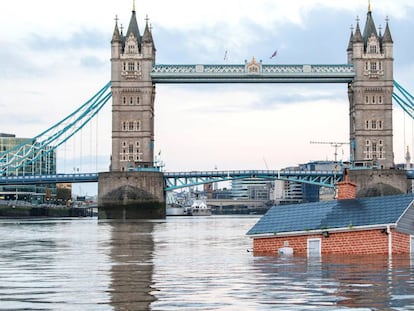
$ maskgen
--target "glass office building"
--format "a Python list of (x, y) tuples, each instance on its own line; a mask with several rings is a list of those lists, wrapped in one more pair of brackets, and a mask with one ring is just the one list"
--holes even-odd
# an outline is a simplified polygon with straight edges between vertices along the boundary
[[(34, 202), (46, 202), (53, 199), (56, 194), (56, 184), (44, 184), (40, 185), (14, 185), (0, 186), (0, 200), (20, 200)], [(53, 150), (47, 149), (40, 152), (39, 160), (29, 163), (17, 168), (12, 168), (6, 167), (2, 168), (0, 172), (2, 176), (16, 176), (29, 175), (52, 174), (56, 174), (56, 152)], [(7, 163), (10, 159), (10, 155), (7, 151), (19, 146), (25, 149), (36, 147), (37, 142), (28, 138), (21, 138), (17, 137), (13, 134), (8, 134), (0, 133), (0, 161)]]

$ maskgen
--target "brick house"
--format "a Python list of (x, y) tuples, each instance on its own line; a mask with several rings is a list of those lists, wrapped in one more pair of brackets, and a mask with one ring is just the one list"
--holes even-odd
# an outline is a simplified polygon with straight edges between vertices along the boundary
[[(253, 250), (255, 254), (277, 254), (288, 250), (301, 255), (348, 254), (407, 254), (414, 252), (414, 217), (413, 194), (387, 196), (350, 199), (345, 199), (293, 205), (281, 205), (272, 207), (247, 233), (253, 240)], [(339, 188), (338, 197), (353, 197), (353, 184), (346, 181)]]

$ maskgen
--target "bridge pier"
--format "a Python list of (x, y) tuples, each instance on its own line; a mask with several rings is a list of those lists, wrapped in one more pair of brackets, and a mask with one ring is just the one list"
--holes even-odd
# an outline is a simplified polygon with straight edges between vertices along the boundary
[(161, 219), (165, 218), (166, 208), (166, 204), (163, 173), (152, 171), (144, 172), (139, 171), (135, 172), (109, 172), (99, 173), (98, 182), (98, 219), (130, 220), (139, 219)]
[(405, 170), (385, 169), (368, 169), (354, 170), (352, 169), (348, 171), (349, 179), (351, 181), (357, 185), (356, 194), (357, 197), (367, 197), (380, 196), (409, 193), (411, 190), (411, 181), (407, 177), (407, 173)]

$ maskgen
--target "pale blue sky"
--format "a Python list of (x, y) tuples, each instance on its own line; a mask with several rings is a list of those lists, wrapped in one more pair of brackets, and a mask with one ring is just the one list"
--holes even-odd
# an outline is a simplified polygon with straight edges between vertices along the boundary
[[(312, 84), (252, 85), (158, 85), (155, 105), (156, 151), (160, 150), (168, 171), (210, 170), (216, 167), (223, 170), (234, 169), (266, 169), (278, 169), (313, 160), (333, 160), (334, 149), (327, 145), (311, 145), (309, 141), (348, 141), (349, 134), (348, 105), (346, 85), (318, 85)], [(110, 79), (110, 43), (116, 14), (126, 28), (131, 15), (132, 0), (104, 1), (93, 0), (83, 1), (22, 0), (18, 1), (1, 1), (0, 38), (0, 108), (2, 112), (0, 131), (26, 137), (34, 136), (64, 117), (87, 100)], [(283, 1), (275, 0), (177, 1), (155, 0), (136, 0), (136, 9), (141, 33), (145, 25), (145, 15), (149, 16), (157, 51), (157, 63), (173, 64), (200, 63), (224, 63), (224, 51), (228, 51), (227, 63), (243, 63), (253, 57), (266, 63), (295, 64), (315, 63), (336, 64), (346, 63), (346, 53), (351, 25), (355, 26), (357, 15), (361, 20), (361, 28), (365, 22), (368, 4), (367, 0), (299, 0)], [(413, 55), (414, 3), (410, 0), (371, 0), (375, 26), (384, 28), (387, 15), (394, 42), (395, 79), (414, 94), (414, 60)], [(84, 171), (107, 170), (110, 156), (111, 107), (108, 103), (98, 120), (83, 131), (83, 136), (60, 152), (60, 171), (71, 172), (75, 166)], [(395, 162), (404, 162), (404, 145), (413, 146), (413, 125), (411, 120), (404, 118), (400, 108), (394, 107)], [(338, 158), (345, 160), (349, 159), (346, 146)], [(95, 144), (95, 137), (89, 138), (89, 132), (99, 133), (99, 143)], [(277, 49), (279, 54), (273, 60), (268, 57)], [(98, 152), (98, 157), (88, 155)]]

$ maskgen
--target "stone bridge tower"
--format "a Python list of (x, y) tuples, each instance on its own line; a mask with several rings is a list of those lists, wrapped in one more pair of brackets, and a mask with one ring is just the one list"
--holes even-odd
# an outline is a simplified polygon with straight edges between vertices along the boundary
[(351, 35), (347, 51), (349, 64), (353, 64), (355, 73), (355, 80), (347, 86), (350, 105), (350, 142), (351, 162), (354, 167), (363, 166), (372, 166), (382, 169), (394, 168), (392, 108), (393, 78), (393, 43), (387, 19), (384, 33), (377, 32), (369, 5), (364, 31), (361, 33), (358, 20), (355, 31)]
[(154, 169), (154, 110), (155, 88), (151, 78), (151, 73), (155, 58), (156, 51), (147, 19), (143, 36), (139, 31), (134, 4), (128, 28), (125, 34), (119, 28), (117, 18), (111, 41), (111, 59), (112, 105), (112, 143), (111, 166), (110, 172), (100, 173), (98, 179), (98, 218), (123, 220), (130, 219), (154, 219), (165, 218), (165, 212), (166, 208), (163, 173)]
[(134, 4), (128, 28), (125, 35), (119, 29), (117, 20), (111, 42), (111, 74), (113, 103), (112, 108), (112, 141), (111, 172), (134, 170), (140, 167), (153, 167), (154, 161), (154, 110), (155, 88), (151, 80), (151, 72), (155, 59), (156, 51), (147, 18), (144, 32), (141, 36), (138, 26)]
[[(349, 64), (354, 64), (355, 78), (348, 86), (348, 93), (350, 105), (350, 151), (351, 169), (349, 173), (350, 180), (356, 184), (358, 197), (387, 195), (405, 193), (409, 192), (411, 187), (404, 170), (396, 170), (394, 166), (392, 104), (393, 82), (393, 41), (387, 19), (383, 35), (380, 27), (378, 33), (372, 16), (371, 6), (369, 5), (364, 29), (362, 34), (358, 20), (355, 31), (351, 35), (347, 51)], [(372, 168), (367, 170), (357, 168)]]

